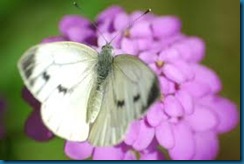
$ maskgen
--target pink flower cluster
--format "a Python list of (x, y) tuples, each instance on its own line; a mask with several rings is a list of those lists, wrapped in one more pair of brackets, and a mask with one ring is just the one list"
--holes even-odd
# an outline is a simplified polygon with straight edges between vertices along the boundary
[[(99, 31), (91, 25), (88, 20), (80, 16), (73, 15), (64, 17), (61, 21), (59, 26), (62, 36), (45, 39), (44, 42), (48, 42), (66, 40), (78, 42), (90, 45), (97, 49), (104, 45), (105, 41), (101, 34), (109, 41), (116, 35), (119, 34), (112, 43), (115, 49), (116, 54), (126, 53), (136, 56), (144, 61), (157, 74), (160, 85), (162, 97), (161, 100), (152, 105), (145, 116), (139, 120), (135, 120), (131, 125), (124, 141), (120, 144), (113, 147), (94, 147), (87, 142), (78, 143), (74, 142), (66, 141), (65, 148), (66, 155), (73, 159), (84, 159), (91, 157), (96, 160), (103, 159), (133, 160), (138, 158), (142, 160), (163, 160), (164, 156), (161, 150), (164, 149), (169, 153), (170, 158), (176, 160), (180, 159), (185, 160), (206, 160), (215, 159), (219, 151), (219, 146), (218, 135), (232, 130), (239, 123), (239, 116), (235, 104), (229, 100), (220, 96), (221, 82), (215, 72), (200, 63), (205, 54), (205, 46), (203, 41), (197, 37), (187, 36), (181, 32), (181, 22), (177, 17), (171, 16), (158, 16), (151, 14), (147, 14), (126, 29), (131, 22), (140, 16), (143, 12), (135, 12), (128, 14), (121, 8), (117, 6), (112, 6), (101, 13), (98, 17), (96, 23)], [(41, 121), (39, 109), (40, 104), (33, 99), (25, 88), (24, 93), (25, 99), (33, 106), (34, 110), (32, 114), (28, 119), (25, 127), (27, 134), (39, 141), (43, 141), (52, 138), (53, 134), (45, 128)]]

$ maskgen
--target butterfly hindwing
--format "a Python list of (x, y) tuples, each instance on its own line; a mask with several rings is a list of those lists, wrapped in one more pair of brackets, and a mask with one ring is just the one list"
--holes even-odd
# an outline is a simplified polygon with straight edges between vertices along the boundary
[(72, 42), (56, 42), (52, 43), (48, 43), (37, 45), (26, 51), (19, 61), (18, 66), (21, 75), (27, 87), (34, 96), (42, 103), (41, 112), (42, 119), (45, 125), (54, 133), (59, 136), (68, 140), (77, 141), (83, 141), (87, 138), (89, 131), (89, 125), (87, 122), (87, 103), (94, 83), (94, 79), (96, 79), (96, 73), (95, 66), (97, 62), (97, 52), (85, 45)]
[(87, 139), (89, 132), (89, 128), (90, 124), (86, 122), (87, 110), (87, 104), (92, 87), (93, 80), (94, 76), (89, 76), (83, 80), (80, 85), (79, 85), (73, 89), (65, 91), (65, 92), (58, 89), (53, 92), (46, 101), (42, 104), (41, 111), (42, 120), (48, 128), (52, 130), (53, 133), (61, 137), (71, 141), (83, 141)]
[(107, 146), (117, 144), (122, 140), (125, 134), (129, 124), (132, 120), (136, 119), (142, 116), (148, 108), (159, 96), (158, 82), (156, 77), (154, 73), (141, 61), (135, 57), (128, 55), (119, 55), (114, 58), (113, 66), (111, 71), (101, 87), (103, 87), (103, 101), (100, 112), (91, 128), (90, 134), (88, 138), (89, 142), (97, 146)]

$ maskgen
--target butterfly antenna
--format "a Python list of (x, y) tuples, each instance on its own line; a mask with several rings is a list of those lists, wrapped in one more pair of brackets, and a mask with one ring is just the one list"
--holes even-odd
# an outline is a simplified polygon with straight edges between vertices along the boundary
[[(124, 31), (126, 29), (132, 28), (131, 27), (134, 23), (145, 15), (152, 11), (150, 8), (148, 9), (142, 14), (130, 22), (128, 26), (121, 31)], [(111, 40), (108, 44), (111, 44), (112, 42), (121, 32), (120, 32), (116, 34)]]
[[(109, 43), (102, 33), (99, 29), (94, 22), (91, 21), (92, 26), (96, 27), (95, 28), (102, 37), (106, 42), (108, 44)], [(82, 9), (79, 4), (75, 1), (73, 1), (73, 5), (80, 10), (82, 10)]]
[(136, 18), (129, 24), (127, 28), (130, 28), (134, 23), (145, 15), (149, 13), (150, 11), (151, 13), (151, 9), (150, 8), (148, 9), (142, 14)]

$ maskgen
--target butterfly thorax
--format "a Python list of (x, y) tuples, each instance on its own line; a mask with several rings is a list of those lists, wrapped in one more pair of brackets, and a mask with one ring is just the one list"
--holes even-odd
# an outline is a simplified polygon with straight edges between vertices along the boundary
[(103, 97), (103, 93), (101, 88), (103, 87), (103, 83), (107, 77), (112, 68), (112, 64), (113, 58), (112, 53), (113, 48), (108, 44), (106, 44), (106, 45), (102, 47), (102, 50), (98, 56), (98, 62), (96, 67), (97, 71), (97, 80), (95, 84), (93, 85), (95, 85), (91, 91), (90, 96), (88, 103), (87, 118), (86, 122), (89, 123), (93, 123), (97, 116), (100, 110), (102, 102)]
[(98, 77), (97, 81), (99, 85), (105, 80), (108, 75), (110, 71), (112, 66), (113, 56), (112, 57), (113, 50), (112, 46), (108, 44), (106, 44), (106, 45), (102, 47), (102, 50), (98, 56), (97, 73)]

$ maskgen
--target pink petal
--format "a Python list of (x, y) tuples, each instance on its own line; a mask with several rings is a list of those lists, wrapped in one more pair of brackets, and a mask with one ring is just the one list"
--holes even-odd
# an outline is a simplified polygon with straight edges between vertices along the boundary
[(66, 141), (65, 146), (65, 154), (72, 159), (80, 160), (85, 159), (91, 156), (94, 148), (93, 148), (92, 144), (91, 146), (88, 142), (76, 142)]
[(163, 72), (167, 78), (179, 84), (184, 82), (186, 79), (186, 77), (179, 68), (176, 68), (178, 67), (172, 64), (165, 64), (162, 69)]
[(148, 126), (144, 119), (139, 121), (140, 123), (140, 130), (136, 140), (133, 145), (133, 148), (136, 150), (140, 151), (148, 147), (152, 140), (153, 140), (154, 134), (154, 129)]
[(107, 42), (105, 41), (108, 41), (112, 39), (112, 34), (108, 33), (103, 33), (103, 35), (99, 35), (98, 38), (97, 42), (98, 46), (98, 47), (102, 47), (102, 46), (106, 45)]
[(146, 117), (149, 124), (150, 125), (153, 127), (155, 127), (159, 125), (163, 118), (164, 112), (163, 114), (163, 109), (164, 107), (162, 103), (158, 102), (158, 103), (153, 104), (153, 107), (152, 105), (147, 113)]
[(179, 61), (175, 61), (174, 64), (182, 73), (186, 79), (187, 81), (188, 79), (188, 81), (193, 79), (195, 75), (193, 71), (194, 68), (190, 67), (192, 66), (188, 64), (190, 63), (187, 63), (182, 60), (177, 60)]
[(135, 153), (134, 152), (129, 150), (129, 151), (126, 152), (123, 158), (123, 160), (136, 160), (137, 159)]
[(40, 110), (40, 105), (41, 105), (39, 101), (36, 99), (34, 97), (29, 90), (25, 87), (22, 89), (22, 96), (25, 101), (35, 110)]
[(161, 69), (157, 67), (155, 63), (148, 64), (148, 66), (158, 75), (162, 74), (161, 73)]
[(196, 64), (194, 65), (192, 65), (192, 67), (195, 73), (195, 80), (205, 84), (209, 86), (212, 92), (212, 93), (216, 93), (220, 91), (221, 89), (221, 82), (219, 78), (218, 77), (215, 72), (208, 68), (202, 65)]
[(104, 19), (103, 21), (98, 24), (98, 28), (101, 33), (112, 32), (114, 32), (114, 28), (112, 22), (112, 20), (110, 19)]
[(188, 59), (195, 62), (200, 62), (203, 58), (205, 54), (205, 44), (203, 40), (199, 38), (195, 37), (192, 37), (188, 39), (187, 42), (191, 48), (192, 54), (191, 59)]
[(156, 61), (157, 57), (157, 56), (154, 52), (150, 51), (143, 51), (143, 52), (139, 54), (139, 58), (144, 61), (144, 62), (148, 64), (153, 63)]
[(169, 154), (172, 159), (177, 160), (189, 160), (193, 158), (195, 151), (195, 142), (191, 129), (187, 125), (182, 122), (175, 125), (174, 124), (173, 132), (175, 140), (175, 146), (171, 149), (169, 150)]
[(178, 60), (181, 59), (180, 56), (179, 52), (175, 49), (173, 48), (167, 48), (163, 50), (162, 50), (159, 55), (159, 60), (166, 62), (173, 62)]
[(216, 159), (216, 158), (218, 154), (219, 148), (219, 144), (217, 136), (215, 132), (209, 131), (210, 132), (199, 133), (195, 133), (194, 138), (194, 139), (196, 143), (196, 147), (195, 154), (193, 158), (193, 160), (212, 160)]
[[(99, 35), (97, 41), (98, 48), (99, 47), (101, 47), (107, 44), (107, 42), (111, 41), (113, 37), (118, 33), (114, 32), (116, 33), (110, 33), (107, 32), (103, 33), (103, 35)], [(121, 37), (120, 33), (111, 43), (111, 46), (115, 48), (120, 48), (121, 40), (120, 42)]]
[(71, 28), (81, 28), (79, 29), (87, 28), (90, 24), (90, 22), (85, 18), (78, 15), (69, 15), (64, 17), (63, 17), (59, 24), (59, 28), (62, 34), (67, 35), (67, 31)]
[(145, 12), (139, 11), (135, 11), (131, 13), (130, 16), (131, 21), (133, 21), (138, 18), (138, 17), (141, 17), (139, 18), (141, 19), (139, 19), (135, 22), (146, 21), (150, 21), (155, 17), (152, 13), (148, 13), (142, 17), (139, 16), (141, 16), (143, 15), (142, 14)]
[(169, 82), (165, 77), (161, 76), (160, 75), (159, 79), (161, 91), (164, 95), (167, 95), (169, 92)]
[(197, 105), (196, 104), (195, 109), (193, 114), (186, 117), (185, 118), (186, 122), (187, 121), (194, 131), (205, 131), (215, 129), (219, 122), (217, 117), (216, 117), (215, 113), (210, 110), (212, 109), (209, 109), (201, 105)]
[(164, 160), (164, 158), (163, 153), (158, 150), (156, 150), (156, 151), (148, 153), (140, 153), (140, 160)]
[(97, 19), (99, 22), (104, 20), (107, 19), (112, 19), (112, 20), (120, 13), (124, 12), (124, 11), (121, 7), (113, 5), (114, 6), (111, 6), (106, 9), (102, 12), (100, 13)]
[(140, 131), (140, 127), (141, 125), (139, 121), (133, 121), (130, 125), (128, 130), (126, 134), (126, 136), (124, 142), (128, 145), (132, 145), (136, 140), (138, 136)]
[(173, 117), (179, 117), (183, 115), (184, 114), (184, 110), (180, 102), (173, 96), (170, 95), (166, 97), (164, 101), (164, 105), (165, 105), (164, 111), (169, 115)]
[(152, 23), (152, 28), (154, 36), (158, 38), (164, 37), (168, 37), (178, 33), (180, 31), (181, 27), (181, 23), (179, 19), (175, 17), (169, 16), (163, 16), (165, 17), (161, 17), (155, 18), (153, 22)]
[(153, 139), (146, 149), (144, 149), (141, 151), (139, 152), (144, 153), (148, 153), (156, 151), (158, 148), (159, 144), (156, 138), (157, 137), (153, 137)]
[(212, 93), (210, 92), (211, 90), (209, 86), (203, 83), (195, 81), (191, 81), (189, 82), (184, 83), (181, 85), (181, 89), (185, 90), (186, 91), (192, 95), (192, 96), (200, 98), (201, 97), (205, 96)]
[(174, 48), (178, 50), (182, 58), (183, 57), (186, 61), (191, 62), (199, 62), (204, 56), (205, 50), (205, 46), (203, 42), (203, 41), (198, 38), (194, 37), (190, 38), (188, 38), (183, 40), (178, 43), (173, 45)]
[(51, 131), (50, 132), (44, 124), (41, 118), (40, 111), (41, 110), (34, 110), (28, 118), (26, 122), (25, 123), (25, 133), (30, 137), (37, 141), (46, 141), (52, 139), (54, 137)]
[(127, 144), (123, 141), (123, 142), (120, 143), (114, 146), (115, 147), (120, 148), (124, 153), (131, 149), (131, 146)]
[(154, 44), (150, 44), (154, 41), (153, 40), (150, 36), (150, 38), (148, 37), (146, 38), (140, 38), (136, 39), (137, 45), (138, 45), (138, 49), (141, 51), (151, 50), (151, 51), (155, 49), (152, 48)]
[(173, 48), (177, 50), (181, 57), (181, 59), (182, 57), (185, 61), (190, 62), (192, 58), (192, 53), (190, 45), (186, 44), (186, 40), (188, 39), (185, 39), (173, 45)]
[(66, 32), (66, 34), (69, 39), (70, 40), (76, 42), (84, 42), (85, 40), (86, 39), (93, 36), (94, 34), (95, 33), (91, 30), (87, 28), (74, 27), (70, 27)]
[(94, 150), (93, 156), (93, 160), (122, 160), (124, 156), (124, 154), (121, 148), (119, 147), (96, 147)]
[(184, 109), (184, 112), (189, 115), (190, 114), (192, 114), (194, 110), (194, 106), (193, 97), (187, 92), (183, 90), (179, 90), (176, 94), (175, 97), (176, 95), (176, 97), (179, 101)]
[(217, 131), (221, 133), (225, 133), (228, 132), (233, 129), (238, 125), (240, 119), (240, 115), (235, 104), (229, 100), (225, 98), (219, 97), (211, 97), (204, 101), (203, 103), (208, 105), (212, 108), (214, 113), (217, 115), (219, 122), (218, 126), (217, 127)]
[(118, 14), (117, 15), (115, 18), (113, 24), (114, 22), (114, 26), (115, 30), (119, 31), (124, 30), (125, 30), (126, 26), (127, 28), (129, 24), (129, 17), (126, 13), (122, 12)]
[(134, 56), (138, 55), (138, 48), (136, 42), (135, 42), (132, 40), (127, 38), (123, 38), (121, 42), (121, 49), (123, 50), (128, 54), (130, 54)]
[[(177, 43), (185, 39), (186, 38), (187, 38), (184, 34), (180, 33), (176, 33), (178, 34), (173, 35), (170, 37), (164, 38), (160, 38), (162, 39), (158, 40), (161, 46), (161, 51), (163, 47), (163, 49), (172, 49), (176, 50), (179, 56), (182, 60), (182, 58), (179, 53), (177, 49), (175, 49), (173, 45), (176, 43)], [(170, 54), (168, 57), (170, 58)]]
[(161, 91), (163, 94), (164, 95), (171, 94), (175, 92), (175, 84), (164, 77), (162, 76), (161, 75), (159, 79)]
[(163, 123), (162, 121), (158, 127), (156, 127), (156, 129), (155, 134), (158, 142), (159, 142), (160, 145), (167, 149), (169, 149), (173, 148), (175, 144), (174, 137), (171, 124), (167, 121), (163, 121)]
[(136, 23), (131, 27), (130, 32), (130, 34), (132, 38), (138, 38), (151, 37), (152, 35), (152, 33), (150, 29), (150, 23), (147, 21), (141, 21)]

